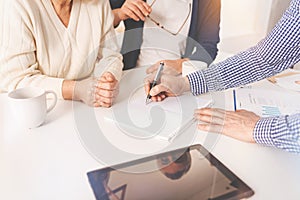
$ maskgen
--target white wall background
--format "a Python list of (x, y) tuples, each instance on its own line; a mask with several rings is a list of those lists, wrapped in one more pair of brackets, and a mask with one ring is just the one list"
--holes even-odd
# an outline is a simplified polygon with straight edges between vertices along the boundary
[(234, 37), (240, 35), (244, 35), (264, 32), (267, 26), (269, 16), (270, 12), (271, 0), (221, 0), (221, 10), (221, 37), (223, 38)]
[(288, 7), (290, 0), (221, 0), (222, 5), (221, 12), (221, 29), (220, 33), (221, 41), (219, 45), (220, 51), (225, 52), (230, 54), (234, 54), (238, 52), (256, 44), (260, 40), (271, 30), (278, 20), (282, 15), (285, 9)]
[[(219, 45), (220, 51), (230, 53), (228, 54), (236, 53), (253, 45), (256, 44), (259, 40), (265, 36), (267, 32), (271, 30), (274, 25), (281, 16), (285, 9), (288, 7), (290, 0), (221, 0), (222, 5), (221, 16), (221, 29), (220, 33), (221, 41)], [(2, 1), (0, 0), (0, 7)]]

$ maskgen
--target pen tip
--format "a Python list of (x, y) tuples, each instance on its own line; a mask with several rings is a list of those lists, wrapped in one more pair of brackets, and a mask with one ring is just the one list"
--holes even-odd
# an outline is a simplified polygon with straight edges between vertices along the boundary
[(151, 100), (147, 98), (145, 104), (148, 105), (150, 101)]

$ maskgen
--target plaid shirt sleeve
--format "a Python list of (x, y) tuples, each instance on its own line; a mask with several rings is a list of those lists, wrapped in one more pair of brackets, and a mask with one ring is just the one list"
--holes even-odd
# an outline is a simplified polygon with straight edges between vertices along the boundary
[(216, 91), (244, 85), (270, 77), (292, 66), (300, 61), (300, 1), (298, 0), (292, 0), (291, 4), (280, 20), (266, 38), (261, 41), (255, 46), (247, 50), (227, 59), (224, 61), (217, 64), (212, 64), (208, 69), (190, 74), (188, 77), (190, 81), (192, 93), (198, 95), (210, 91)]
[[(290, 6), (286, 11), (283, 16), (266, 38), (261, 41), (255, 46), (232, 57), (231, 57), (220, 63), (211, 65), (208, 69), (190, 74), (188, 78), (190, 82), (191, 92), (195, 95), (197, 95), (211, 91), (218, 91), (230, 88), (241, 86), (267, 78), (287, 69), (300, 61), (300, 0), (292, 0)], [(268, 118), (262, 118), (257, 124), (254, 131), (255, 140), (259, 143), (275, 146), (284, 149), (292, 151), (300, 152), (299, 136), (300, 124), (300, 114), (297, 115)]]
[(260, 119), (255, 126), (253, 134), (254, 138), (257, 143), (264, 144), (270, 146), (274, 146), (291, 152), (300, 153), (300, 114), (295, 114), (295, 115), (264, 118)]

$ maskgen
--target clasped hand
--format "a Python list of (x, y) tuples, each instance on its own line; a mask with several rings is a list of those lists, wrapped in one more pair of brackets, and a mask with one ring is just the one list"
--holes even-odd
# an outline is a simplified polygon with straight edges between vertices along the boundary
[(100, 78), (91, 77), (80, 81), (77, 81), (75, 85), (74, 94), (74, 100), (79, 100), (90, 106), (99, 107), (108, 107), (112, 106), (113, 102), (117, 95), (119, 90), (118, 83), (118, 82), (114, 76), (109, 72), (105, 72)]

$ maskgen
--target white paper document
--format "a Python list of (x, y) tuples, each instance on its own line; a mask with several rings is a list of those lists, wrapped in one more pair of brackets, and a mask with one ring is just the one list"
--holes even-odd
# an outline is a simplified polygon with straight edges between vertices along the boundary
[(236, 103), (237, 109), (243, 109), (251, 111), (257, 114), (262, 117), (267, 117), (283, 115), (295, 114), (300, 112), (300, 93), (293, 92), (295, 93), (286, 92), (272, 91), (259, 89), (240, 88), (236, 90)]
[(169, 97), (161, 102), (152, 102), (146, 105), (145, 103), (146, 97), (144, 89), (144, 78), (147, 76), (145, 68), (139, 68), (132, 71), (127, 71), (123, 76), (120, 82), (120, 92), (113, 106), (109, 109), (107, 111), (103, 117), (108, 123), (112, 123), (124, 134), (136, 139), (161, 139), (167, 141), (172, 141), (172, 139), (184, 132), (189, 127), (195, 123), (194, 117), (194, 110), (198, 108), (209, 106), (213, 101), (210, 99), (205, 99), (200, 97), (196, 97), (189, 93), (178, 97)]
[(128, 99), (114, 105), (113, 114), (105, 117), (105, 118), (113, 122), (130, 135), (134, 137), (145, 138), (155, 137), (156, 138), (170, 141), (195, 122), (193, 117), (195, 109), (209, 106), (212, 101), (204, 99), (188, 94), (178, 97), (169, 97), (161, 102), (152, 102), (146, 105), (145, 103), (146, 95), (143, 88), (140, 88), (135, 91), (133, 91)]

